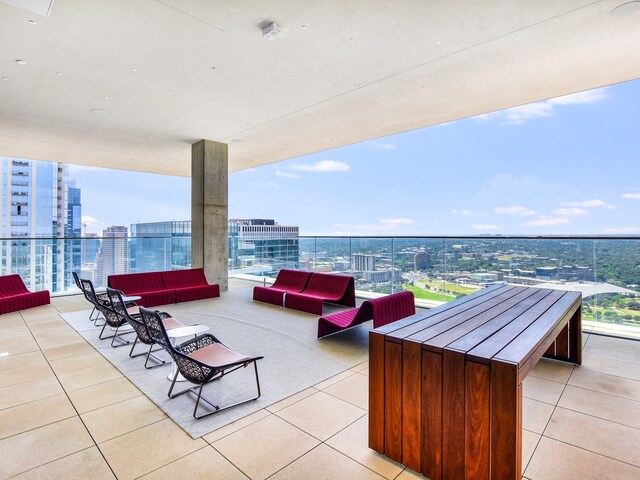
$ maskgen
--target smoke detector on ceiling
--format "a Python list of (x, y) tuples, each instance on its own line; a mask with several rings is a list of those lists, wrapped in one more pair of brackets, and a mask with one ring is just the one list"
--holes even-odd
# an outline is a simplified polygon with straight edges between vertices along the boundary
[(273, 22), (269, 22), (267, 23), (262, 28), (262, 32), (263, 38), (269, 39), (270, 40), (277, 36), (281, 31), (281, 28), (277, 23)]

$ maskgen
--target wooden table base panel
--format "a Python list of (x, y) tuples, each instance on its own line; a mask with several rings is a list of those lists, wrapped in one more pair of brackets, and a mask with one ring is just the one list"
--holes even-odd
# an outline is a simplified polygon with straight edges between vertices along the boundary
[[(522, 473), (522, 381), (543, 355), (577, 364), (581, 364), (581, 295), (575, 292), (552, 293), (524, 291), (524, 287), (517, 287), (516, 295), (503, 300), (509, 307), (480, 320), (475, 311), (448, 306), (452, 321), (435, 311), (409, 321), (393, 330), (392, 325), (370, 332), (369, 447), (433, 480), (520, 480)], [(502, 288), (476, 294), (467, 304), (485, 301), (493, 308), (497, 298), (509, 289)], [(464, 329), (458, 315), (469, 315)], [(402, 337), (397, 331), (406, 332), (408, 336)], [(419, 335), (421, 324), (425, 333)]]

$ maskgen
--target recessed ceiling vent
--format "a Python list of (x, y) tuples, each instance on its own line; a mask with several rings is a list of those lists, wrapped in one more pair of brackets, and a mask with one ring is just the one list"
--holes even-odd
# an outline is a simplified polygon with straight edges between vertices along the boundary
[(0, 2), (10, 5), (41, 16), (49, 16), (54, 0), (0, 0)]

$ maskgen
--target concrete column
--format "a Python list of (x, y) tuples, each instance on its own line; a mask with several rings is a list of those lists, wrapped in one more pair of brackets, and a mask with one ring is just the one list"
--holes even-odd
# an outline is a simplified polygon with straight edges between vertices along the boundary
[(209, 282), (219, 284), (222, 291), (228, 290), (228, 148), (227, 144), (206, 140), (202, 140), (192, 145), (192, 167), (191, 171), (192, 189), (191, 215), (192, 219), (192, 264), (193, 268), (202, 267)]

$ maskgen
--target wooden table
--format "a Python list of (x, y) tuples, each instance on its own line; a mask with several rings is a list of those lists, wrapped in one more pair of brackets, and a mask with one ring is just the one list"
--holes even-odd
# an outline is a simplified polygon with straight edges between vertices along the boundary
[(435, 480), (481, 479), (520, 480), (522, 471), (522, 381), (542, 356), (581, 364), (581, 292), (507, 286), (488, 288), (433, 309), (370, 331), (369, 436), (369, 447)]

